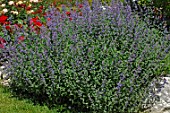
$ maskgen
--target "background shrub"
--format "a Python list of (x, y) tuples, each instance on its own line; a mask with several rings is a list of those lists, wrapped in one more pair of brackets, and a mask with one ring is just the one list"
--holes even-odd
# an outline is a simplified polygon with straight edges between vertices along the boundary
[(168, 0), (139, 0), (138, 2), (141, 4), (145, 5), (149, 5), (154, 4), (152, 5), (158, 8), (162, 8), (162, 12), (164, 15), (169, 17), (170, 15), (170, 1)]
[(168, 32), (169, 31), (170, 23), (170, 1), (168, 0), (137, 0), (139, 1), (135, 1), (140, 5), (142, 6), (140, 7), (145, 7), (147, 8), (152, 7), (153, 15), (154, 18), (151, 20), (155, 20), (158, 22), (154, 24), (161, 24), (159, 23), (164, 22), (164, 25), (161, 25), (166, 28), (167, 28)]
[(137, 112), (142, 109), (142, 103), (146, 96), (149, 92), (148, 87), (153, 79), (157, 79), (159, 74), (156, 70), (160, 70), (165, 65), (161, 62), (169, 51), (169, 38), (163, 35), (155, 29), (148, 28), (147, 24), (140, 20), (138, 16), (132, 14), (130, 6), (123, 6), (122, 3), (112, 1), (111, 7), (104, 10), (100, 9), (101, 3), (97, 2), (93, 2), (93, 9), (90, 9), (88, 2), (84, 2), (83, 7), (78, 13), (71, 10), (69, 14), (63, 6), (62, 12), (60, 12), (53, 7), (49, 8), (46, 18), (50, 18), (51, 20), (47, 22), (46, 26), (42, 26), (40, 30), (40, 34), (36, 34), (30, 29), (25, 41), (18, 43), (17, 37), (24, 33), (24, 27), (14, 33), (14, 36), (16, 40), (14, 43), (7, 43), (7, 45), (3, 52), (7, 51), (11, 54), (7, 57), (9, 64), (7, 71), (10, 72), (9, 76), (11, 80), (10, 86), (11, 90), (17, 94), (23, 95), (30, 98), (36, 102), (48, 104), (50, 106), (57, 104), (55, 103), (66, 104), (71, 109), (77, 112), (118, 112), (122, 113), (126, 112), (130, 113)]

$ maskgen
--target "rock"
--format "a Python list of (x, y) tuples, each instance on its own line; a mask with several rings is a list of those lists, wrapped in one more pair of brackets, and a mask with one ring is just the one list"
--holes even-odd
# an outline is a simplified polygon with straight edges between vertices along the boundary
[[(148, 113), (170, 113), (170, 74), (169, 76), (163, 77), (161, 77), (161, 79), (160, 84), (164, 84), (163, 87), (162, 86), (159, 86), (163, 88), (160, 89), (162, 90), (158, 91), (159, 89), (158, 87), (154, 89), (155, 91), (155, 95), (159, 98), (152, 104), (154, 105), (148, 105), (149, 107), (150, 108), (146, 110), (150, 112)], [(166, 82), (166, 83), (163, 82), (167, 81)]]
[(4, 80), (0, 82), (0, 84), (2, 84), (4, 86), (9, 86), (9, 84), (10, 80), (8, 79), (9, 80)]
[[(0, 83), (1, 84), (5, 86), (9, 86), (10, 79), (9, 79), (5, 76), (7, 76), (7, 72), (6, 74), (4, 70), (5, 68), (5, 66), (0, 66), (0, 74), (1, 78), (0, 79), (2, 79), (2, 81)], [(7, 79), (4, 79), (5, 78)]]
[(1, 66), (0, 69), (0, 75), (2, 80), (5, 76), (4, 71), (3, 71), (5, 68), (5, 66)]

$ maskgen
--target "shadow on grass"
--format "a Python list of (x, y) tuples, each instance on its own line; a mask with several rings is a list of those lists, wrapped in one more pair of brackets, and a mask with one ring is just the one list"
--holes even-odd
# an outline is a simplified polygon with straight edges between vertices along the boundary
[[(15, 106), (19, 106), (19, 109), (22, 111), (21, 109), (25, 108), (25, 106), (30, 106), (29, 108), (33, 110), (36, 109), (34, 113), (79, 113), (77, 112), (85, 113), (89, 112), (89, 110), (80, 105), (76, 105), (70, 104), (72, 103), (68, 101), (70, 97), (61, 97), (61, 99), (54, 103), (48, 102), (50, 101), (45, 101), (47, 96), (38, 96), (42, 98), (37, 99), (39, 98), (33, 94), (28, 94), (30, 93), (25, 94), (20, 92), (18, 93), (11, 91), (9, 87), (7, 87), (0, 85), (0, 99), (1, 101), (1, 96), (6, 97), (3, 99), (11, 102), (4, 102), (3, 105), (4, 106), (11, 106), (11, 104), (14, 108), (13, 107), (11, 111), (13, 110), (14, 111), (15, 107), (13, 106), (14, 104), (14, 99), (15, 101)], [(41, 111), (41, 109), (45, 109), (44, 112), (38, 112), (36, 111)], [(25, 112), (25, 110), (24, 113), (30, 113), (33, 111), (29, 112)], [(19, 113), (20, 113), (18, 109), (16, 112)], [(1, 113), (1, 109), (0, 108), (0, 113)], [(9, 113), (13, 113), (14, 112), (9, 112)], [(10, 107), (6, 108), (8, 109)], [(3, 111), (2, 111), (3, 113), (5, 112)], [(6, 104), (8, 103), (9, 105)], [(1, 103), (0, 106), (1, 108)]]
[(3, 87), (5, 86), (0, 85), (0, 113), (62, 113), (60, 112), (65, 113), (70, 113), (70, 111), (61, 105), (58, 105), (54, 107), (50, 108), (45, 105), (41, 105), (37, 103), (38, 104), (33, 103), (29, 98), (24, 98), (21, 94), (20, 96), (14, 95), (13, 95), (8, 87)]

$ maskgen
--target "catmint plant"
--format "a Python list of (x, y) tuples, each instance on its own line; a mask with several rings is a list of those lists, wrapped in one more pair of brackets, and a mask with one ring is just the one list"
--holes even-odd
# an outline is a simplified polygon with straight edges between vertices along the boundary
[(111, 4), (104, 11), (101, 7), (102, 3), (94, 0), (91, 8), (86, 0), (84, 1), (80, 10), (81, 14), (73, 10), (67, 11), (63, 8), (61, 12), (54, 7), (50, 7), (45, 18), (48, 19), (47, 24), (40, 27), (40, 33), (38, 34), (29, 31), (27, 37), (24, 41), (17, 43), (19, 34), (25, 32), (17, 31), (13, 34), (16, 39), (16, 44), (8, 43), (3, 50), (9, 52), (8, 60), (9, 64), (7, 70), (10, 72), (9, 77), (11, 81), (10, 83), (10, 87), (12, 91), (25, 96), (30, 97), (35, 101), (40, 103), (49, 105), (50, 107), (56, 104), (66, 104), (68, 108), (76, 112), (100, 112), (104, 113), (113, 112), (127, 113), (138, 112), (142, 109), (142, 103), (149, 91), (148, 87), (153, 79), (159, 78), (159, 72), (164, 65), (162, 61), (169, 52), (170, 38), (164, 35), (159, 31), (153, 28), (149, 28), (147, 23), (143, 21), (136, 15), (131, 12), (130, 6), (126, 6), (119, 2), (112, 0)]

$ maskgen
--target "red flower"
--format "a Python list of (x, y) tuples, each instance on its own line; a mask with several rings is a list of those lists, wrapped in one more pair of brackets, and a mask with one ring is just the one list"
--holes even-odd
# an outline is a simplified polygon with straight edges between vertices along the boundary
[(8, 24), (5, 28), (8, 30), (10, 30), (10, 26)]
[(32, 18), (30, 21), (30, 25), (31, 24), (37, 21), (38, 19), (38, 17), (34, 17), (36, 18)]
[(37, 21), (33, 23), (36, 24), (34, 25), (41, 27), (42, 25), (42, 23)]
[(43, 9), (43, 6), (38, 7), (41, 9)]
[(44, 13), (42, 14), (45, 16), (48, 14)]
[(20, 4), (19, 7), (25, 8), (26, 6), (26, 4)]
[(0, 37), (0, 43), (6, 43), (5, 39), (4, 39)]
[(35, 12), (30, 13), (32, 14), (37, 14), (36, 10)]
[(31, 10), (31, 7), (29, 6), (27, 7), (26, 8), (27, 11)]
[(0, 23), (4, 24), (6, 21), (8, 17), (4, 15), (3, 15), (1, 16), (0, 17)]
[(24, 36), (21, 36), (17, 39), (20, 41), (24, 41), (25, 37), (24, 39)]
[(70, 16), (71, 14), (68, 10), (66, 13), (67, 16)]
[(37, 26), (41, 27), (42, 25), (42, 23), (38, 21), (38, 17), (34, 17), (36, 18), (32, 18), (30, 21), (30, 24), (32, 24), (32, 23)]
[(72, 19), (70, 16), (69, 18), (70, 22)]
[(79, 4), (79, 8), (82, 8), (84, 6), (81, 4)]
[(0, 48), (4, 48), (4, 45), (2, 44), (0, 44)]
[(4, 44), (6, 43), (5, 39), (4, 39), (0, 37), (0, 48), (4, 48), (5, 47)]
[(42, 9), (40, 9), (35, 12), (37, 13), (42, 13)]

